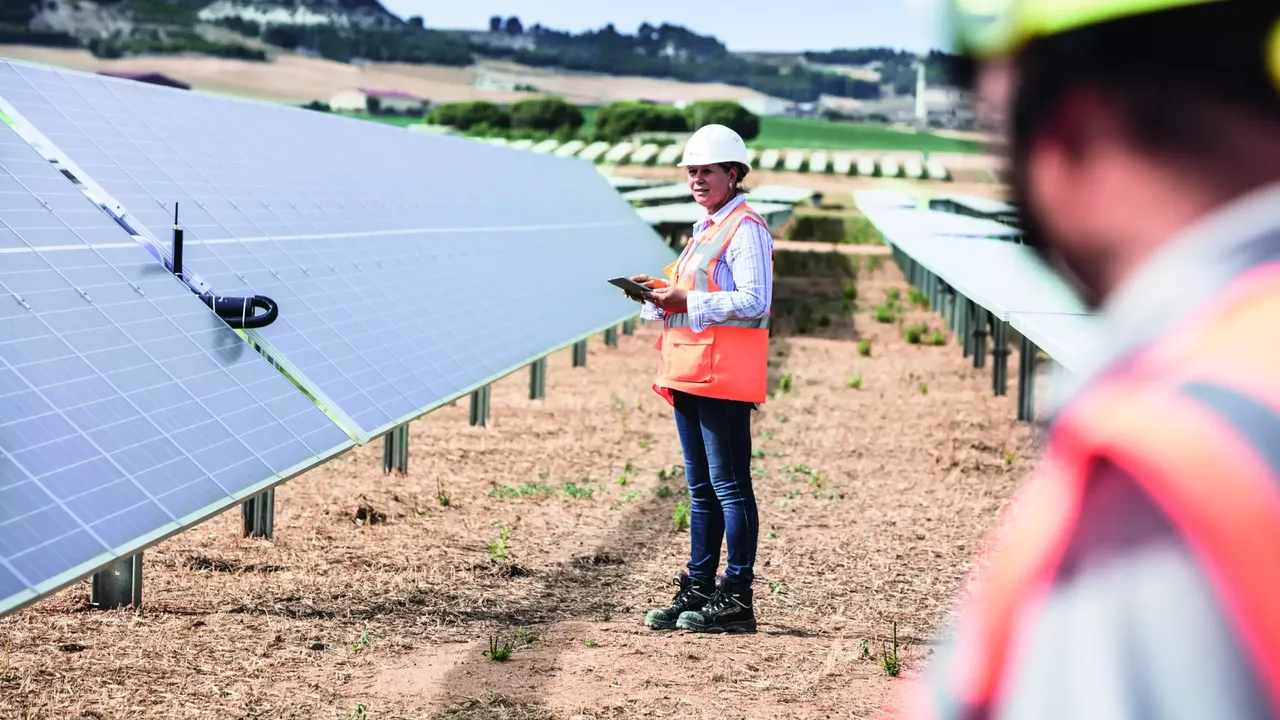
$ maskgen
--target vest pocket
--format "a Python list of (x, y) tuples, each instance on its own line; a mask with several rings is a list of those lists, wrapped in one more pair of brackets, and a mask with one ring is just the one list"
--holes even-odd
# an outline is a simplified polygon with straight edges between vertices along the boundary
[(689, 333), (681, 333), (679, 337), (668, 337), (664, 339), (662, 348), (663, 372), (664, 378), (674, 382), (693, 383), (705, 383), (711, 381), (713, 360), (713, 339), (710, 333), (699, 334)]

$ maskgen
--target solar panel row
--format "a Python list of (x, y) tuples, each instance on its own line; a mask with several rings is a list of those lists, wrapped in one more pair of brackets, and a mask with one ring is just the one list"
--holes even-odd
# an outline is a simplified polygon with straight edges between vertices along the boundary
[(634, 307), (600, 279), (664, 267), (673, 254), (590, 165), (446, 137), (406, 133), (394, 128), (285, 107), (213, 97), (114, 79), (9, 62), (0, 64), (0, 97), (65, 155), (74, 169), (123, 207), (125, 221), (158, 242), (167, 239), (176, 202), (186, 234), (185, 265), (218, 294), (266, 294), (280, 305), (280, 319), (252, 335), (362, 442), (565, 344), (635, 314)]
[(0, 408), (0, 596), (0, 613), (9, 610), (322, 461), (352, 445), (346, 434), (251, 348), (8, 126), (0, 123)]

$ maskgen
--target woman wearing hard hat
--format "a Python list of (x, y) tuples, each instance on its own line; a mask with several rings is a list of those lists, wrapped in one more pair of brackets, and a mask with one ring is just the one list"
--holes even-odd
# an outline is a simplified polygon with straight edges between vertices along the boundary
[[(664, 279), (641, 275), (632, 279), (652, 289), (643, 298), (642, 318), (663, 321), (660, 372), (653, 388), (673, 406), (690, 494), (690, 559), (686, 571), (676, 576), (678, 591), (669, 607), (649, 611), (644, 622), (652, 629), (678, 628), (696, 632), (751, 632), (757, 628), (751, 596), (759, 523), (750, 474), (751, 450), (750, 412), (765, 400), (772, 277), (772, 239), (766, 222), (746, 204), (741, 182), (749, 171), (749, 158), (743, 138), (726, 126), (712, 124), (695, 131), (685, 148), (682, 163), (695, 201), (707, 210), (678, 260), (664, 269)], [(722, 536), (728, 545), (725, 574), (716, 582)]]

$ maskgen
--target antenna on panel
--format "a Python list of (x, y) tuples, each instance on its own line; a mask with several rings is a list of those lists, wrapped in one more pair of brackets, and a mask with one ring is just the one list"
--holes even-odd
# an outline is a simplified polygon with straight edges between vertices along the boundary
[[(230, 327), (236, 329), (253, 329), (265, 327), (273, 322), (278, 317), (278, 305), (267, 296), (257, 295), (246, 297), (224, 297), (215, 295), (212, 291), (200, 292), (191, 288), (206, 305), (211, 309)], [(173, 250), (172, 273), (186, 284), (186, 279), (183, 275), (183, 252), (184, 230), (179, 225), (179, 206), (175, 201), (173, 233)], [(256, 310), (264, 311), (262, 315), (256, 314)]]

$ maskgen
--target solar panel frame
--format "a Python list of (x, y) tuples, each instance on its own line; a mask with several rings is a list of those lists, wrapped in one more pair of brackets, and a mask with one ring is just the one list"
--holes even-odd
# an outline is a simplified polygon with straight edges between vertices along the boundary
[[(183, 194), (181, 220), (188, 236), (186, 264), (199, 286), (230, 294), (246, 294), (247, 287), (268, 295), (281, 304), (281, 318), (269, 329), (248, 333), (255, 343), (294, 377), (361, 443), (519, 368), (545, 354), (635, 316), (634, 306), (615, 296), (604, 282), (576, 291), (588, 294), (570, 310), (582, 314), (582, 307), (613, 305), (617, 311), (598, 309), (590, 317), (574, 320), (582, 330), (551, 345), (526, 343), (527, 355), (510, 361), (484, 363), (465, 350), (454, 362), (483, 366), (444, 393), (437, 388), (427, 401), (400, 402), (396, 397), (396, 380), (416, 373), (397, 358), (380, 365), (368, 356), (356, 372), (350, 370), (368, 349), (332, 330), (339, 325), (310, 322), (325, 313), (343, 314), (347, 309), (332, 302), (335, 290), (319, 298), (328, 305), (307, 306), (298, 289), (324, 283), (342, 284), (343, 292), (366, 304), (393, 299), (385, 289), (371, 289), (371, 282), (353, 282), (350, 268), (323, 255), (325, 251), (337, 252), (334, 244), (358, 238), (364, 255), (371, 259), (352, 263), (356, 273), (374, 273), (399, 268), (402, 276), (408, 266), (437, 258), (459, 264), (467, 251), (454, 246), (427, 247), (430, 236), (446, 233), (465, 236), (468, 242), (503, 246), (506, 253), (518, 251), (509, 238), (514, 234), (553, 233), (542, 244), (555, 249), (552, 239), (573, 232), (609, 233), (621, 251), (617, 263), (597, 261), (602, 278), (635, 269), (623, 265), (642, 264), (651, 272), (668, 263), (673, 254), (590, 165), (547, 156), (519, 153), (461, 139), (410, 135), (371, 124), (232, 99), (250, 110), (235, 106), (235, 113), (290, 112), (314, 124), (317, 118), (361, 128), (360, 133), (394, 132), (398, 148), (413, 149), (412, 142), (454, 143), (449, 152), (465, 147), (490, 163), (499, 153), (503, 162), (556, 163), (557, 174), (577, 173), (572, 183), (583, 183), (588, 176), (594, 185), (577, 187), (596, 205), (574, 210), (576, 214), (590, 216), (577, 223), (555, 223), (554, 212), (531, 205), (524, 210), (533, 215), (528, 226), (413, 227), (397, 226), (395, 222), (368, 222), (368, 213), (353, 221), (354, 215), (311, 220), (312, 235), (272, 236), (279, 223), (263, 231), (272, 211), (283, 210), (286, 222), (299, 222), (299, 215), (317, 211), (262, 183), (238, 196), (196, 202)], [(52, 145), (76, 167), (76, 176), (87, 176), (123, 219), (137, 229), (162, 255), (168, 252), (159, 230), (171, 224), (170, 209), (146, 192), (147, 183), (170, 189), (170, 176), (157, 180), (157, 158), (177, 168), (182, 182), (192, 182), (204, 192), (222, 179), (208, 180), (210, 164), (218, 165), (218, 174), (246, 178), (244, 152), (222, 152), (215, 157), (206, 147), (200, 156), (187, 159), (155, 138), (182, 132), (171, 120), (178, 112), (151, 104), (140, 107), (143, 127), (121, 109), (109, 113), (111, 103), (99, 100), (99, 116), (113, 115), (112, 122), (130, 125), (135, 139), (129, 144), (129, 134), (111, 125), (95, 124), (93, 128), (104, 140), (71, 131), (65, 114), (52, 112), (51, 103), (41, 103), (42, 94), (13, 89), (16, 83), (0, 75), (0, 100), (18, 91), (23, 107), (4, 102), (40, 133), (55, 136)], [(176, 97), (192, 97), (191, 93), (160, 88), (122, 90), (127, 82), (10, 62), (8, 66), (26, 74), (52, 73), (75, 80), (75, 94), (111, 92), (129, 94), (167, 92)], [(531, 320), (528, 316), (511, 319), (503, 328), (514, 337), (535, 331), (546, 318)], [(363, 211), (381, 200), (366, 192), (335, 207)], [(380, 346), (414, 350), (405, 335), (397, 329)], [(361, 327), (348, 311), (340, 321), (346, 332), (360, 334)], [(383, 204), (402, 212), (415, 206), (401, 198)], [(59, 87), (60, 100), (87, 112), (86, 103), (67, 100), (68, 90)], [(432, 315), (426, 307), (410, 308), (408, 322), (419, 322), (418, 314)], [(141, 132), (154, 116), (165, 118), (150, 135)], [(395, 246), (418, 244), (418, 251), (394, 256)], [(289, 348), (282, 339), (306, 337), (316, 339)], [(289, 141), (277, 127), (265, 131), (282, 144)], [(262, 207), (254, 207), (254, 193), (270, 196)], [(488, 346), (510, 350), (513, 337)], [(527, 292), (528, 307), (537, 307), (538, 293)], [(348, 372), (337, 371), (332, 357), (347, 363)], [(533, 186), (532, 191), (549, 195), (554, 187)], [(401, 374), (391, 378), (379, 372), (389, 367)], [(326, 343), (323, 359), (314, 354), (320, 343)], [(454, 204), (466, 199), (453, 187)], [(219, 116), (220, 129), (235, 119)], [(474, 342), (493, 340), (469, 333)], [(496, 287), (506, 287), (499, 278), (490, 278)], [(25, 117), (33, 107), (41, 117)], [(289, 177), (307, 181), (296, 170)], [(325, 232), (330, 221), (338, 232)], [(350, 174), (363, 178), (356, 166)], [(133, 150), (146, 144), (146, 153)], [(416, 387), (428, 384), (419, 377)], [(305, 318), (294, 311), (305, 308)], [(54, 94), (43, 85), (41, 93)], [(449, 198), (437, 203), (448, 207)], [(299, 163), (316, 162), (304, 157)], [(434, 364), (425, 358), (424, 367)], [(160, 132), (173, 126), (172, 133)], [(457, 276), (447, 281), (456, 285)]]
[(5, 123), (0, 123), (0, 398), (6, 409), (0, 420), (0, 614), (11, 612), (290, 478), (353, 446), (351, 438), (252, 349)]

